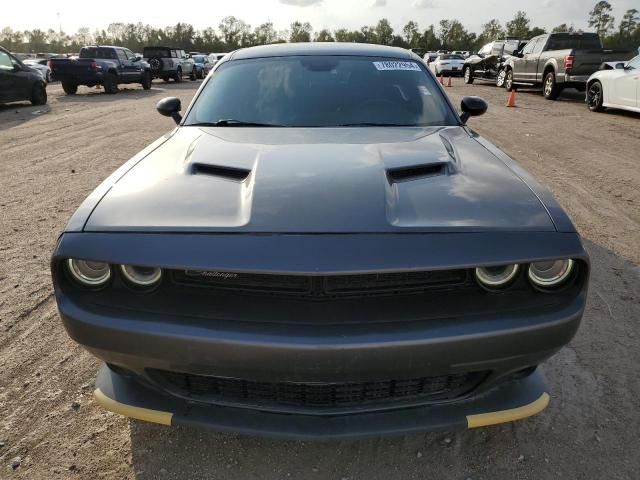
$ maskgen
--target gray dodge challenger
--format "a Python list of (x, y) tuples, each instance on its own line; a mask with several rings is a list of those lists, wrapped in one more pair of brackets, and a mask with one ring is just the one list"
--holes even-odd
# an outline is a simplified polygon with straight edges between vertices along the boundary
[(104, 363), (96, 379), (95, 399), (105, 408), (130, 417), (168, 425), (187, 425), (249, 434), (298, 439), (343, 439), (414, 431), (467, 429), (521, 419), (542, 411), (551, 397), (539, 365), (569, 342), (581, 322), (588, 287), (589, 260), (574, 225), (552, 196), (513, 160), (464, 124), (469, 118), (486, 112), (487, 104), (479, 97), (464, 97), (458, 112), (421, 59), (408, 50), (373, 45), (316, 43), (264, 46), (238, 50), (217, 64), (184, 112), (177, 97), (159, 101), (157, 111), (177, 122), (177, 127), (140, 152), (103, 182), (78, 208), (60, 237), (50, 264), (59, 312), (68, 334)]

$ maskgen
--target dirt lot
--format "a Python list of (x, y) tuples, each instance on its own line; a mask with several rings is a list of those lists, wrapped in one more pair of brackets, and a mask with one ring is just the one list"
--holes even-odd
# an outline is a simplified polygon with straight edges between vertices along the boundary
[(154, 105), (162, 96), (179, 95), (186, 104), (198, 84), (157, 84), (148, 92), (133, 87), (113, 97), (83, 88), (77, 97), (65, 97), (58, 86), (49, 87), (49, 107), (0, 106), (0, 479), (126, 478), (145, 479), (236, 478), (385, 479), (452, 478), (457, 479), (640, 478), (640, 456), (637, 452), (640, 423), (640, 326), (640, 167), (640, 115), (618, 113), (590, 114), (577, 94), (556, 103), (545, 101), (538, 93), (518, 93), (518, 109), (503, 108), (506, 92), (484, 85), (463, 86), (459, 78), (448, 92), (456, 102), (465, 94), (483, 95), (490, 103), (489, 113), (469, 124), (517, 159), (557, 196), (584, 236), (594, 265), (585, 322), (573, 342), (547, 364), (545, 370), (551, 387), (552, 403), (541, 415), (518, 423), (453, 434), (428, 434), (354, 442), (318, 443), (283, 442), (164, 427), (127, 420), (97, 408), (92, 398), (92, 382), (99, 363), (68, 339), (58, 319), (49, 278), (48, 261), (58, 235), (71, 213), (100, 181), (141, 148), (173, 126), (170, 120), (156, 114)]

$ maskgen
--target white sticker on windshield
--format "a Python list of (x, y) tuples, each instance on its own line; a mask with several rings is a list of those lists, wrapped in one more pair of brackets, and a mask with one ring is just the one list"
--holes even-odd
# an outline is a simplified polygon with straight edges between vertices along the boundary
[(380, 71), (399, 71), (397, 70), (405, 71), (419, 71), (421, 70), (417, 63), (413, 62), (395, 61), (382, 61), (378, 62), (373, 62), (376, 69)]

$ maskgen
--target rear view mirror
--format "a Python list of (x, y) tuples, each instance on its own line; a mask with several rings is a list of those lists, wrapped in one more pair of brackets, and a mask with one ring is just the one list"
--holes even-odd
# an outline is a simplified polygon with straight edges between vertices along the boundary
[(179, 124), (182, 119), (182, 117), (179, 112), (181, 111), (181, 102), (179, 98), (175, 97), (168, 97), (161, 100), (157, 103), (156, 109), (161, 115), (173, 118), (176, 124)]
[(461, 108), (463, 113), (459, 116), (464, 124), (470, 117), (475, 116), (479, 116), (485, 113), (488, 109), (488, 105), (485, 100), (480, 97), (474, 96), (464, 96), (461, 102)]

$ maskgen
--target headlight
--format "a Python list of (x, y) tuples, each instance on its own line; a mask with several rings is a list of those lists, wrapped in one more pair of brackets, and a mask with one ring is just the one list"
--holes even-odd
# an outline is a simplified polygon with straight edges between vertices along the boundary
[(148, 287), (153, 285), (160, 281), (162, 275), (162, 271), (160, 268), (152, 267), (147, 267), (127, 265), (121, 265), (120, 268), (125, 279), (135, 286)]
[(67, 267), (70, 273), (75, 280), (83, 285), (91, 287), (96, 287), (101, 286), (107, 283), (111, 276), (111, 269), (108, 263), (74, 259), (67, 259)]
[(475, 275), (479, 283), (484, 286), (490, 288), (497, 288), (506, 286), (515, 278), (519, 270), (519, 264), (513, 264), (511, 265), (481, 267), (475, 268)]
[(531, 263), (528, 270), (528, 276), (531, 282), (538, 287), (547, 288), (558, 286), (567, 280), (573, 271), (574, 267), (574, 261), (570, 259)]

